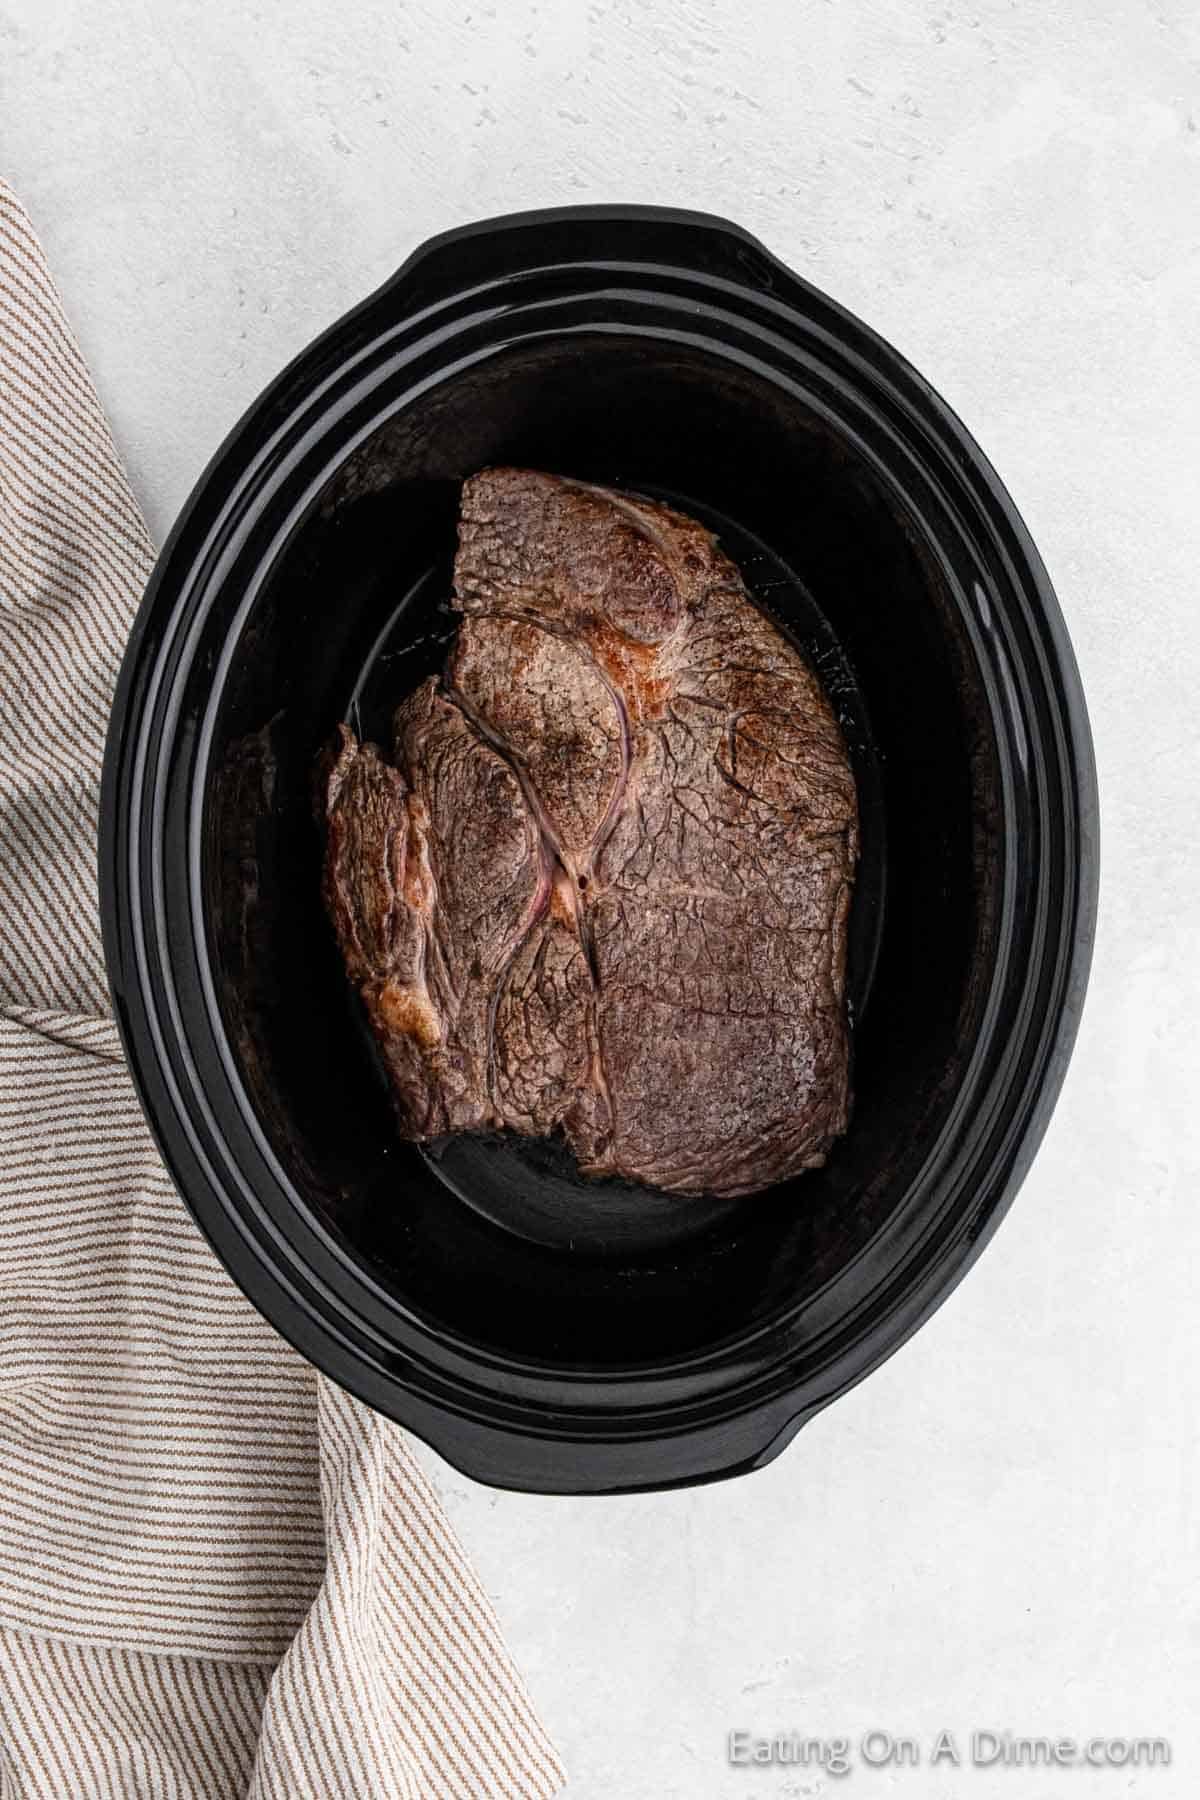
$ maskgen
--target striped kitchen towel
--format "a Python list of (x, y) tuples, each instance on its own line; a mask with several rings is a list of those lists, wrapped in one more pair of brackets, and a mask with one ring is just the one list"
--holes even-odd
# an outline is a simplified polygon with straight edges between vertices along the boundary
[(114, 1796), (270, 1800), (551, 1796), (563, 1773), (502, 1642), (493, 1613), (401, 1431), (319, 1376), (271, 1330), (226, 1276), (173, 1190), (140, 1115), (109, 1011), (98, 926), (94, 862), (101, 757), (115, 673), (154, 553), (36, 240), (11, 191), (0, 182), (0, 1800), (87, 1800)]

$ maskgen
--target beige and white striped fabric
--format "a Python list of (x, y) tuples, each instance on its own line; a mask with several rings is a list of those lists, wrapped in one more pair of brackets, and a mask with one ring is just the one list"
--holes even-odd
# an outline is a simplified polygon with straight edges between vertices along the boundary
[(154, 554), (26, 215), (0, 182), (0, 1800), (82, 1800), (158, 1796), (171, 1800), (342, 1800), (543, 1797), (559, 1791), (563, 1772), (501, 1641), (494, 1616), (401, 1432), (316, 1375), (258, 1316), (221, 1269), (171, 1187), (140, 1116), (109, 1013), (98, 931), (94, 868), (98, 781), (108, 708), (123, 645)]

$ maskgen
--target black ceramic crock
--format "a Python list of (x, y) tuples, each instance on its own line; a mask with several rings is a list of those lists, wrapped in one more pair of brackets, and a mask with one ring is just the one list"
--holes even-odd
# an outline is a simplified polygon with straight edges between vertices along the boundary
[[(605, 1491), (696, 1482), (762, 1465), (816, 1412), (879, 1363), (937, 1307), (982, 1248), (1028, 1167), (1059, 1088), (1080, 1012), (1096, 908), (1097, 810), (1088, 726), (1073, 657), (1047, 576), (1009, 496), (958, 419), (894, 349), (733, 226), (698, 214), (635, 208), (586, 208), (501, 218), (436, 239), (291, 365), (243, 418), (203, 476), (159, 561), (137, 620), (114, 705), (102, 805), (101, 885), (108, 970), (126, 1049), (148, 1115), (179, 1189), (236, 1281), (311, 1361), (482, 1481), (532, 1490)], [(715, 525), (761, 603), (820, 665), (845, 723), (863, 802), (863, 856), (851, 942), (856, 1098), (851, 1129), (824, 1169), (742, 1202), (689, 1202), (573, 1179), (552, 1147), (476, 1140), (421, 1151), (398, 1140), (389, 1103), (321, 908), (312, 767), (341, 717), (379, 734), (392, 704), (444, 659), (458, 482), (503, 460), (663, 495)]]

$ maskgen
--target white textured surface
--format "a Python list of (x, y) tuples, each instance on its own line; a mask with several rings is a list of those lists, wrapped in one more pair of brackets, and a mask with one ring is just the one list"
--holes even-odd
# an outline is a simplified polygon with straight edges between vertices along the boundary
[[(556, 3), (301, 0), (297, 7), (148, 0), (0, 0), (0, 160), (38, 225), (155, 532), (162, 534), (210, 452), (266, 378), (428, 234), (475, 215), (585, 198), (660, 201), (724, 211), (894, 339), (959, 409), (1011, 485), (1056, 581), (1089, 691), (1104, 799), (1104, 891), (1097, 961), (1082, 1039), (1048, 1140), (1007, 1224), (967, 1282), (909, 1346), (756, 1477), (705, 1491), (599, 1503), (496, 1496), (436, 1465), (441, 1484), (573, 1772), (572, 1800), (688, 1800), (858, 1791), (927, 1800), (1195, 1794), (1200, 1757), (1196, 1377), (1200, 1146), (1200, 855), (1196, 827), (1200, 604), (1200, 17), (1189, 0), (849, 4), (847, 0)], [(848, 1782), (726, 1768), (722, 1734), (736, 1725), (830, 1733), (876, 1725), (925, 1736), (943, 1725), (1071, 1734), (1166, 1733), (1175, 1744), (1169, 1772), (855, 1771)]]

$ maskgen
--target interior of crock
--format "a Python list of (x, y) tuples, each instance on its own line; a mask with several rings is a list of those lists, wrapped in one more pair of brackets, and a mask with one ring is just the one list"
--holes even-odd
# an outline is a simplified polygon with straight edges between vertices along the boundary
[[(275, 567), (239, 641), (219, 711), (208, 783), (205, 880), (216, 989), (243, 1082), (289, 1178), (408, 1307), (470, 1341), (543, 1361), (625, 1364), (695, 1353), (756, 1326), (815, 1292), (877, 1232), (939, 1128), (977, 1029), (995, 907), (997, 808), (984, 700), (952, 601), (902, 500), (831, 428), (761, 375), (695, 350), (597, 334), (515, 347), (447, 381), (391, 419), (335, 476)], [(572, 1248), (530, 1243), (465, 1203), (418, 1150), (402, 1141), (320, 901), (321, 838), (312, 809), (313, 764), (350, 705), (383, 632), (397, 700), (443, 661), (458, 482), (477, 468), (503, 460), (668, 495), (733, 519), (798, 574), (833, 634), (868, 714), (880, 791), (865, 857), (880, 873), (858, 899), (857, 955), (879, 950), (865, 1006), (855, 1021), (853, 1125), (824, 1168), (744, 1201), (697, 1209), (697, 1226), (625, 1250), (578, 1235)]]

